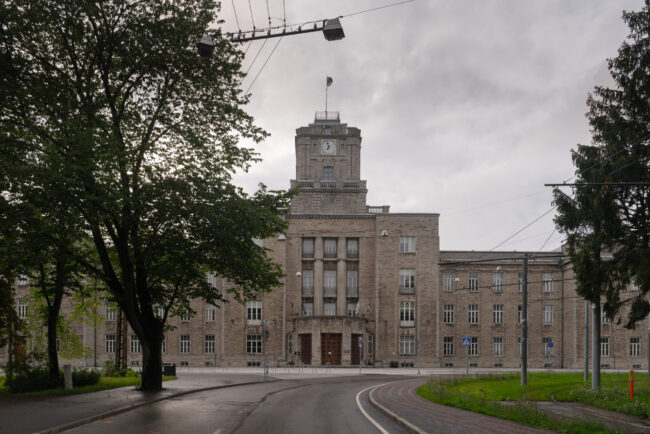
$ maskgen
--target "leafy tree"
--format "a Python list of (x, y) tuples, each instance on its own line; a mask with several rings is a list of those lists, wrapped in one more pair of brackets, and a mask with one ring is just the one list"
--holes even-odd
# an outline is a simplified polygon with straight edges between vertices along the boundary
[[(240, 91), (242, 53), (217, 30), (208, 27), (217, 22), (218, 3), (208, 0), (191, 1), (111, 0), (102, 2), (37, 0), (25, 1), (11, 0), (0, 5), (0, 144), (5, 152), (28, 166), (45, 167), (36, 183), (44, 187), (51, 178), (64, 187), (56, 198), (82, 218), (100, 265), (78, 253), (76, 258), (89, 274), (104, 280), (112, 300), (125, 312), (129, 324), (142, 343), (143, 357), (142, 389), (159, 390), (162, 386), (160, 353), (163, 327), (168, 313), (198, 296), (213, 304), (225, 296), (205, 282), (206, 271), (217, 272), (238, 286), (230, 291), (235, 299), (242, 300), (252, 291), (266, 292), (279, 283), (281, 270), (252, 239), (270, 236), (286, 228), (282, 216), (288, 205), (289, 193), (267, 191), (263, 185), (252, 197), (230, 183), (234, 170), (246, 170), (257, 158), (253, 150), (236, 145), (242, 137), (260, 141), (266, 135), (242, 108), (248, 98)], [(215, 56), (205, 60), (196, 54), (196, 42), (202, 34), (214, 34)], [(164, 306), (164, 318), (156, 317), (153, 306)]]

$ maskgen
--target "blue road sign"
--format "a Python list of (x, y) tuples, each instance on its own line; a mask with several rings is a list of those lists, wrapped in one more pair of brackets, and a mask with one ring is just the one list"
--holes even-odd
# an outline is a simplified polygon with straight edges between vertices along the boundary
[(418, 348), (420, 348), (420, 342), (418, 339), (417, 344)]
[(471, 341), (470, 337), (463, 337), (462, 340), (462, 346), (469, 346), (471, 345)]
[(554, 345), (553, 342), (548, 342), (548, 348), (553, 348)]

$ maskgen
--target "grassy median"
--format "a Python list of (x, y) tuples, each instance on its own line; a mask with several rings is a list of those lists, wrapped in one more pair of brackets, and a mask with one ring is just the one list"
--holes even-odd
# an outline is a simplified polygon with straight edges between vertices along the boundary
[[(71, 390), (67, 391), (62, 388), (41, 390), (32, 392), (10, 394), (4, 384), (5, 380), (5, 376), (0, 376), (0, 395), (12, 397), (44, 397), (66, 395), (89, 393), (109, 389), (130, 386), (136, 386), (140, 385), (140, 377), (108, 377), (102, 376), (97, 384), (76, 387)], [(163, 376), (163, 381), (175, 380), (178, 377), (172, 376)]]
[(646, 419), (650, 413), (650, 383), (646, 375), (638, 375), (635, 380), (635, 399), (630, 401), (628, 374), (603, 374), (601, 378), (601, 392), (591, 392), (590, 382), (584, 383), (582, 373), (530, 373), (528, 377), (528, 385), (523, 388), (520, 384), (520, 375), (512, 374), (446, 379), (434, 379), (418, 389), (420, 395), (432, 401), (442, 404), (466, 409), (538, 427), (564, 432), (614, 432), (606, 429), (602, 424), (591, 421), (579, 420), (560, 420), (537, 411), (529, 401), (549, 401), (553, 397), (558, 401), (572, 401), (625, 413)]

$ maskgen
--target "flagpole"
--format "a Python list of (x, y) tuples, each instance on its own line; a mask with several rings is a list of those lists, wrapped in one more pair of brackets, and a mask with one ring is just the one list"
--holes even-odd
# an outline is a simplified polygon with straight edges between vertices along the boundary
[(325, 113), (325, 117), (327, 120), (328, 104), (328, 88), (329, 86), (326, 79), (326, 96)]

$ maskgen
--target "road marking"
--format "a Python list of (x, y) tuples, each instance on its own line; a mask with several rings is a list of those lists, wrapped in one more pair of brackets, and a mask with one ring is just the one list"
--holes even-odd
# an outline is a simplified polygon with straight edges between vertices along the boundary
[(380, 425), (365, 411), (360, 402), (360, 395), (364, 392), (375, 387), (379, 387), (382, 386), (388, 383), (384, 383), (384, 384), (377, 386), (371, 386), (358, 392), (356, 396), (356, 401), (357, 405), (364, 416), (383, 434), (390, 434)]

